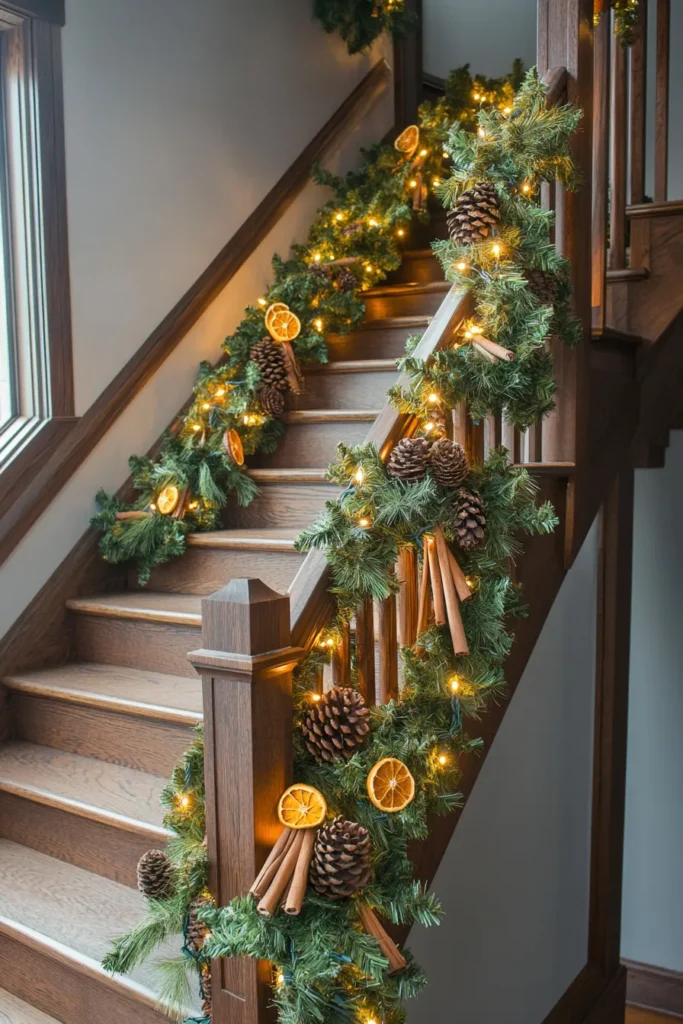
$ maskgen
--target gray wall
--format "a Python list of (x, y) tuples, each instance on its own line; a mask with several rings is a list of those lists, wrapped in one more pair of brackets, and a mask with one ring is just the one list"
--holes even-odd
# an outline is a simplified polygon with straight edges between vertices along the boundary
[(470, 62), (472, 72), (489, 76), (498, 76), (508, 72), (514, 59), (520, 56), (528, 67), (536, 63), (536, 34), (537, 0), (479, 0), (479, 2), (457, 3), (452, 0), (423, 0), (423, 58), (425, 71), (444, 78), (451, 69)]
[(681, 652), (683, 553), (683, 431), (673, 431), (664, 469), (636, 471), (635, 501), (630, 700), (627, 773), (627, 797), (623, 901), (622, 954), (627, 958), (683, 972), (683, 694), (683, 659)]
[(437, 1024), (539, 1024), (587, 961), (597, 559), (597, 531), (594, 526), (563, 585), (457, 827), (433, 884), (447, 914), (439, 928), (413, 928), (409, 945), (427, 972), (429, 985), (419, 999), (409, 1006), (409, 1022)]

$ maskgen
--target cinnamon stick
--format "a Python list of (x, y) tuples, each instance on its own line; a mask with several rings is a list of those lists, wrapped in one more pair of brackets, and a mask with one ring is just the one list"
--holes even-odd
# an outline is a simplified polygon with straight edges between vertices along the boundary
[(277, 872), (284, 856), (295, 837), (294, 830), (284, 827), (281, 833), (249, 891), (253, 895), (259, 899), (264, 895)]
[(314, 827), (304, 830), (303, 839), (285, 904), (285, 913), (294, 916), (298, 915), (301, 911), (306, 891), (309, 870), (316, 834)]
[(451, 550), (447, 546), (448, 559), (457, 594), (461, 602), (468, 600), (474, 595), (467, 582), (466, 578), (456, 559)]
[(428, 539), (426, 534), (423, 539), (423, 566), (420, 587), (417, 632), (418, 636), (428, 628), (429, 610), (428, 596), (429, 594), (429, 569), (428, 546)]
[(430, 537), (428, 543), (428, 554), (435, 615), (435, 622), (438, 626), (446, 624), (446, 609), (444, 597), (443, 586), (436, 551), (436, 545), (433, 537)]
[(478, 352), (481, 355), (488, 361), (494, 364), (498, 361), (496, 356), (491, 353), (487, 348), (480, 344), (478, 340), (474, 340), (471, 344)]
[(289, 341), (282, 341), (284, 359), (288, 382), (293, 393), (297, 395), (303, 391), (304, 383), (293, 349)]
[(121, 511), (116, 513), (116, 519), (120, 521), (129, 520), (134, 520), (146, 518), (152, 513), (142, 510), (132, 510), (130, 511)]
[(383, 954), (389, 962), (390, 973), (393, 974), (407, 967), (407, 962), (396, 945), (383, 927), (374, 913), (366, 904), (359, 903), (358, 908), (361, 922), (366, 932), (376, 939)]
[(476, 335), (476, 341), (477, 345), (487, 350), (490, 354), (499, 359), (507, 361), (513, 361), (515, 357), (514, 352), (482, 336)]
[(172, 514), (174, 519), (179, 520), (183, 518), (187, 501), (190, 491), (189, 487), (185, 487), (181, 492), (176, 506)]
[(303, 841), (303, 835), (302, 830), (297, 830), (293, 840), (283, 858), (276, 873), (265, 894), (260, 901), (257, 907), (258, 913), (264, 916), (272, 916), (277, 909), (280, 900), (293, 874)]
[(466, 655), (470, 653), (466, 638), (459, 608), (459, 604), (452, 575), (450, 570), (447, 545), (443, 534), (440, 530), (435, 534), (438, 560), (442, 578), (447, 612), (448, 623), (455, 655)]

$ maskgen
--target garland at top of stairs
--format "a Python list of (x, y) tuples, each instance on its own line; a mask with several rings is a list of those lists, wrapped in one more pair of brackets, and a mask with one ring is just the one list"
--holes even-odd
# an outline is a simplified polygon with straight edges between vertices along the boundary
[[(525, 470), (512, 468), (504, 449), (493, 451), (484, 465), (470, 466), (460, 446), (445, 437), (434, 407), (448, 407), (448, 395), (461, 395), (471, 362), (481, 363), (477, 373), (494, 375), (498, 406), (513, 407), (521, 379), (516, 364), (543, 362), (546, 341), (563, 323), (567, 342), (575, 341), (577, 329), (568, 312), (568, 265), (550, 253), (551, 214), (539, 208), (540, 181), (558, 179), (570, 187), (578, 185), (567, 147), (580, 115), (569, 106), (546, 110), (543, 85), (531, 70), (509, 110), (482, 111), (475, 135), (455, 125), (447, 140), (454, 171), (441, 190), (450, 208), (451, 241), (437, 246), (448, 274), (472, 289), (478, 319), (491, 326), (515, 325), (504, 338), (514, 357), (488, 360), (484, 336), (470, 324), (470, 336), (438, 370), (441, 391), (432, 402), (432, 366), (413, 367), (410, 391), (393, 399), (408, 404), (420, 422), (417, 435), (397, 443), (386, 466), (371, 445), (342, 450), (329, 478), (347, 487), (322, 520), (302, 534), (298, 546), (326, 550), (339, 614), (297, 673), (295, 691), (295, 784), (279, 803), (282, 837), (248, 895), (214, 909), (207, 894), (201, 737), (177, 769), (165, 794), (168, 825), (176, 834), (167, 859), (159, 854), (140, 867), (141, 888), (150, 899), (148, 919), (116, 944), (104, 963), (111, 970), (129, 970), (171, 932), (182, 928), (185, 940), (182, 957), (165, 965), (168, 999), (182, 1005), (187, 965), (200, 971), (205, 1019), (210, 1020), (210, 958), (252, 955), (273, 963), (273, 989), (281, 1024), (400, 1024), (406, 1019), (402, 1003), (426, 983), (420, 967), (393, 945), (374, 911), (399, 924), (437, 924), (441, 912), (436, 897), (412, 879), (407, 842), (428, 837), (428, 816), (458, 807), (459, 758), (482, 745), (466, 731), (504, 686), (503, 666), (513, 640), (506, 619), (523, 613), (519, 588), (509, 579), (510, 562), (519, 551), (519, 533), (548, 533), (557, 522), (551, 506), (535, 504), (536, 489)], [(319, 694), (313, 679), (357, 608), (367, 598), (382, 600), (401, 587), (394, 566), (401, 550), (424, 550), (423, 593), (416, 633), (402, 650), (404, 671), (401, 697), (380, 707), (366, 708), (355, 688)], [(345, 726), (337, 735), (315, 728), (328, 708)], [(272, 871), (288, 858), (296, 875), (293, 881)]]
[(148, 582), (154, 566), (183, 554), (188, 533), (215, 529), (229, 500), (248, 505), (257, 489), (241, 464), (242, 455), (274, 451), (284, 431), (281, 421), (284, 374), (280, 353), (269, 345), (268, 312), (276, 302), (286, 306), (285, 326), (297, 319), (301, 329), (290, 345), (297, 362), (327, 362), (326, 333), (348, 333), (364, 317), (363, 293), (400, 265), (402, 249), (414, 220), (428, 221), (427, 189), (433, 194), (449, 163), (445, 144), (453, 121), (472, 127), (480, 109), (509, 107), (521, 74), (520, 62), (515, 62), (511, 75), (498, 79), (470, 75), (467, 65), (449, 75), (445, 98), (420, 107), (418, 148), (400, 151), (390, 144), (379, 144), (365, 152), (362, 166), (342, 179), (318, 168), (315, 179), (332, 190), (333, 196), (318, 211), (305, 244), (294, 245), (289, 260), (273, 257), (274, 282), (256, 305), (247, 307), (244, 319), (223, 345), (223, 358), (215, 367), (202, 363), (189, 410), (178, 418), (156, 458), (132, 455), (130, 462), (136, 496), (130, 504), (100, 491), (98, 500), (101, 510), (91, 522), (102, 533), (100, 548), (106, 562), (136, 562), (141, 584)]

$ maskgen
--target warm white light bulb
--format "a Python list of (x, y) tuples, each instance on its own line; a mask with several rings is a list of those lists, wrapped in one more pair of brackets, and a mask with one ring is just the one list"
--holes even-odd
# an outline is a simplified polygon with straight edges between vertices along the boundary
[(494, 257), (498, 258), (499, 257), (501, 253), (501, 249), (500, 245), (496, 244), (495, 243), (492, 247), (492, 252), (494, 256)]

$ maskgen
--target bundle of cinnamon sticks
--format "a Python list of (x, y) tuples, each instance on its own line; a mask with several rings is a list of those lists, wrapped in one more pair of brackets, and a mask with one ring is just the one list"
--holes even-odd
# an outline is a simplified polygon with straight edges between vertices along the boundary
[(420, 589), (418, 616), (418, 635), (428, 628), (430, 613), (429, 593), (431, 589), (435, 625), (441, 625), (448, 623), (455, 655), (468, 655), (469, 650), (460, 612), (460, 603), (471, 598), (472, 592), (456, 559), (447, 544), (440, 526), (430, 534), (425, 534), (423, 541), (423, 568)]
[(281, 906), (287, 914), (295, 916), (301, 912), (306, 891), (310, 864), (316, 835), (316, 828), (296, 829), (285, 827), (273, 848), (252, 886), (249, 892), (258, 900), (257, 911), (264, 916), (273, 916)]
[(358, 910), (360, 919), (365, 931), (376, 939), (383, 954), (389, 962), (390, 975), (402, 970), (407, 966), (407, 962), (372, 910), (366, 904), (358, 902)]
[(513, 361), (515, 357), (514, 352), (480, 335), (473, 335), (471, 342), (472, 346), (485, 358), (490, 362), (495, 363), (500, 360), (505, 361)]

